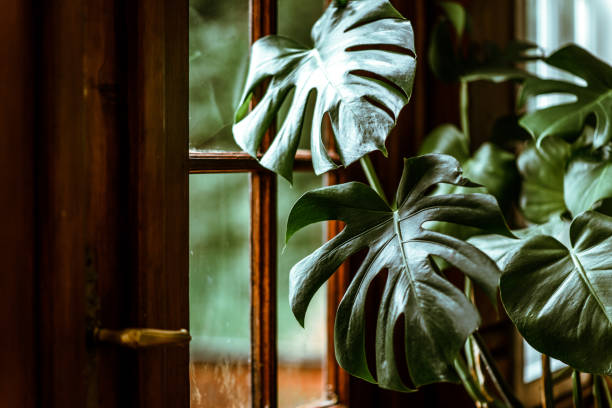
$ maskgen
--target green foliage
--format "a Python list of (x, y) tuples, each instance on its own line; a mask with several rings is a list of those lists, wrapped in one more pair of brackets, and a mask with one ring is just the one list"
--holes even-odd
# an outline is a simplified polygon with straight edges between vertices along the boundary
[[(344, 8), (332, 3), (312, 29), (314, 48), (308, 48), (288, 38), (277, 36), (270, 36), (260, 39), (253, 45), (247, 82), (233, 128), (234, 137), (239, 146), (256, 158), (264, 135), (291, 89), (295, 92), (288, 113), (273, 142), (261, 159), (261, 164), (288, 179), (292, 179), (294, 157), (301, 134), (308, 98), (316, 98), (311, 135), (311, 149), (313, 165), (316, 175), (337, 167), (328, 155), (321, 134), (321, 124), (325, 113), (329, 114), (336, 141), (336, 145), (342, 164), (347, 165), (376, 149), (386, 152), (385, 139), (395, 124), (397, 116), (410, 97), (416, 67), (412, 27), (386, 0), (351, 0)], [(262, 99), (248, 115), (246, 108), (255, 89), (267, 79), (269, 83)], [(393, 50), (381, 49), (380, 44)]]
[[(335, 349), (338, 362), (352, 374), (391, 389), (405, 391), (436, 381), (463, 381), (474, 395), (489, 395), (461, 362), (460, 350), (479, 324), (479, 312), (464, 294), (447, 280), (434, 261), (441, 259), (461, 270), (495, 302), (501, 268), (501, 288), (503, 305), (525, 338), (536, 348), (585, 372), (611, 374), (612, 355), (606, 346), (612, 341), (612, 263), (608, 255), (612, 249), (612, 194), (611, 159), (612, 68), (576, 46), (568, 46), (545, 59), (545, 63), (583, 78), (587, 86), (536, 78), (516, 67), (516, 63), (540, 58), (534, 44), (514, 42), (503, 48), (490, 44), (477, 44), (469, 40), (469, 18), (458, 2), (439, 2), (443, 15), (434, 28), (427, 58), (433, 71), (441, 80), (462, 82), (461, 116), (463, 132), (449, 124), (435, 129), (422, 145), (419, 157), (405, 160), (403, 174), (394, 202), (388, 205), (377, 187), (381, 184), (365, 159), (364, 163), (372, 188), (358, 182), (312, 190), (301, 197), (290, 212), (287, 228), (287, 240), (303, 227), (326, 220), (341, 220), (347, 225), (340, 234), (298, 262), (291, 270), (289, 298), (294, 317), (302, 324), (311, 299), (345, 259), (363, 249), (368, 251), (339, 307), (335, 324)], [(264, 134), (277, 116), (285, 118), (270, 148), (261, 156), (261, 164), (291, 181), (294, 157), (304, 125), (309, 99), (315, 101), (310, 140), (314, 171), (318, 175), (337, 166), (328, 155), (320, 133), (323, 116), (329, 114), (341, 163), (347, 165), (378, 149), (385, 152), (385, 140), (411, 94), (416, 64), (412, 27), (386, 0), (339, 0), (332, 3), (311, 31), (315, 47), (309, 48), (285, 37), (269, 36), (254, 43), (247, 82), (233, 125), (234, 139), (246, 151), (256, 157)], [(525, 144), (525, 131), (517, 127), (516, 112), (497, 124), (495, 143), (487, 142), (470, 154), (467, 82), (482, 80), (497, 81), (525, 80), (519, 106), (532, 96), (557, 92), (573, 94), (577, 101), (527, 113), (519, 122), (535, 140)], [(376, 375), (371, 374), (365, 353), (365, 303), (372, 281), (385, 278), (385, 287), (378, 310), (375, 349)], [(523, 179), (519, 205), (529, 226), (510, 234), (497, 202), (510, 209), (518, 173)], [(404, 326), (405, 362), (399, 362), (394, 350), (395, 328)], [(262, 99), (248, 112), (256, 87), (267, 85)], [(412, 384), (408, 385), (401, 379), (399, 365), (406, 363)], [(498, 147), (518, 146), (519, 157)], [(281, 107), (292, 91), (285, 117)], [(595, 125), (592, 135), (587, 125)]]
[(458, 194), (427, 196), (427, 190), (440, 183), (467, 186), (472, 184), (462, 176), (458, 161), (446, 155), (426, 155), (405, 160), (403, 173), (393, 207), (389, 207), (371, 188), (359, 183), (351, 183), (314, 190), (304, 195), (295, 205), (288, 219), (287, 239), (304, 226), (326, 220), (342, 220), (347, 227), (336, 237), (294, 266), (291, 271), (290, 300), (296, 318), (301, 321), (313, 295), (347, 257), (366, 247), (368, 252), (339, 307), (335, 327), (336, 356), (340, 365), (352, 374), (370, 381), (375, 381), (367, 366), (365, 351), (365, 306), (368, 289), (372, 282), (383, 270), (387, 271), (386, 285), (378, 315), (376, 331), (376, 371), (378, 384), (384, 388), (411, 391), (400, 379), (393, 345), (394, 330), (400, 318), (404, 317), (406, 362), (413, 384), (417, 386), (438, 381), (457, 381), (453, 362), (468, 336), (479, 326), (479, 314), (464, 294), (438, 273), (431, 256), (440, 257), (464, 272), (485, 291), (494, 303), (500, 271), (487, 256), (462, 240), (422, 228), (425, 222), (442, 221), (480, 228), (495, 233), (510, 235), (495, 199), (491, 196), (482, 194)]
[(523, 179), (522, 189), (520, 197), (520, 206), (526, 218), (535, 223), (546, 223), (552, 218), (557, 218), (566, 212), (567, 208), (564, 199), (564, 175), (566, 166), (571, 154), (571, 146), (560, 138), (549, 138), (538, 147), (533, 143), (529, 144), (519, 157), (517, 162), (519, 170)]
[[(496, 197), (502, 208), (509, 207), (514, 194), (513, 186), (518, 178), (515, 162), (515, 156), (491, 143), (484, 143), (471, 157), (469, 151), (469, 140), (462, 132), (453, 125), (445, 124), (434, 129), (424, 140), (419, 151), (419, 155), (431, 153), (449, 154), (459, 161), (467, 178), (480, 185), (477, 189), (448, 184), (442, 184), (437, 187), (432, 194), (436, 195), (470, 193), (476, 192), (489, 193)], [(477, 228), (443, 222), (432, 222), (427, 225), (428, 229), (465, 239), (471, 236), (483, 234), (484, 232)], [(440, 269), (446, 269), (449, 265), (436, 257), (436, 263)]]
[[(469, 140), (455, 125), (445, 124), (433, 130), (423, 142), (419, 151), (419, 155), (431, 153), (447, 154), (456, 158), (462, 166), (465, 176), (474, 182), (483, 186), (482, 192), (487, 192), (495, 196), (500, 203), (506, 203), (512, 196), (508, 194), (511, 190), (517, 178), (517, 172), (515, 164), (515, 156), (511, 153), (506, 151), (491, 143), (484, 143), (471, 157), (469, 151)], [(465, 192), (464, 188), (460, 186), (440, 185), (434, 194)]]
[(581, 371), (608, 375), (612, 374), (612, 279), (612, 218), (595, 212), (586, 212), (575, 218), (570, 226), (570, 247), (549, 236), (538, 235), (527, 240), (512, 254), (501, 280), (501, 293), (503, 302), (509, 315), (525, 339), (535, 348), (552, 357), (556, 358)]
[(581, 149), (575, 153), (569, 162), (564, 179), (564, 193), (565, 201), (569, 210), (575, 215), (577, 215), (592, 208), (594, 204), (601, 200), (612, 196), (612, 161), (609, 156), (609, 152), (600, 150), (592, 151), (588, 148)]
[(546, 94), (559, 93), (574, 95), (576, 98), (575, 102), (566, 103), (529, 113), (522, 118), (521, 123), (533, 136), (539, 143), (547, 137), (553, 135), (562, 137), (572, 141), (580, 135), (588, 118), (594, 116), (596, 125), (593, 143), (595, 148), (600, 147), (610, 142), (612, 135), (612, 67), (576, 45), (569, 45), (557, 51), (545, 59), (546, 63), (576, 76), (586, 82), (586, 87), (569, 82), (536, 78), (530, 78), (525, 82), (519, 103), (523, 104), (529, 97)]

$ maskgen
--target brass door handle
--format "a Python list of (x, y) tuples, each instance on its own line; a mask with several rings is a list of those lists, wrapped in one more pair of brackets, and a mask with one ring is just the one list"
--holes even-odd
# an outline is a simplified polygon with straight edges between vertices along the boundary
[(156, 346), (169, 345), (178, 345), (190, 343), (191, 336), (186, 329), (174, 330), (166, 330), (146, 328), (129, 328), (121, 330), (113, 330), (100, 328), (96, 328), (93, 333), (94, 341), (102, 343), (108, 343), (136, 349)]

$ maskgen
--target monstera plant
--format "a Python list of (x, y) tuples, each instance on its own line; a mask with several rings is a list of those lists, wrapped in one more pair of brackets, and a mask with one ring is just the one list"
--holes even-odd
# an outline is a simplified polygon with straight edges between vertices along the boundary
[[(576, 45), (565, 47), (545, 59), (533, 44), (515, 43), (503, 48), (470, 43), (465, 10), (455, 2), (440, 2), (441, 17), (434, 30), (428, 55), (431, 68), (442, 80), (460, 83), (460, 129), (451, 123), (438, 127), (424, 142), (418, 157), (405, 158), (403, 174), (393, 201), (387, 199), (367, 154), (379, 150), (386, 154), (385, 141), (403, 107), (409, 102), (417, 65), (412, 27), (387, 0), (333, 1), (312, 29), (313, 49), (287, 38), (269, 35), (253, 44), (248, 77), (232, 130), (237, 143), (264, 166), (291, 181), (294, 157), (305, 125), (308, 101), (314, 102), (310, 138), (313, 167), (316, 175), (360, 160), (370, 185), (354, 182), (309, 191), (296, 202), (288, 218), (286, 241), (308, 224), (337, 219), (346, 223), (342, 232), (287, 271), (290, 275), (290, 305), (300, 324), (315, 293), (347, 258), (364, 249), (365, 256), (338, 308), (335, 325), (335, 350), (338, 363), (350, 373), (387, 389), (410, 392), (423, 385), (441, 381), (461, 381), (472, 398), (482, 406), (521, 406), (497, 369), (478, 332), (481, 319), (473, 299), (473, 283), (486, 294), (495, 308), (499, 289), (504, 308), (525, 339), (538, 350), (564, 362), (577, 371), (595, 374), (595, 397), (612, 403), (603, 378), (612, 374), (612, 203), (612, 68)], [(523, 84), (518, 106), (534, 96), (550, 93), (572, 94), (576, 100), (540, 110), (531, 109), (519, 119), (514, 111), (496, 127), (498, 133), (471, 155), (468, 107), (468, 84), (480, 80)], [(382, 278), (386, 282), (377, 311), (373, 368), (368, 363), (366, 344), (366, 299), (373, 282)], [(584, 79), (587, 85), (538, 78), (517, 67), (516, 63), (536, 59)], [(264, 143), (265, 136), (292, 90), (288, 113), (271, 141)], [(510, 231), (501, 209), (510, 209), (516, 201), (523, 215), (512, 222), (525, 228)], [(326, 114), (330, 120), (338, 161), (329, 154), (322, 129)], [(465, 288), (458, 288), (447, 279), (445, 269), (451, 266), (466, 275)], [(402, 337), (403, 351), (397, 351), (397, 337)], [(492, 381), (485, 381), (480, 361)], [(580, 390), (580, 377), (575, 374), (576, 390)], [(405, 367), (410, 379), (399, 374)]]

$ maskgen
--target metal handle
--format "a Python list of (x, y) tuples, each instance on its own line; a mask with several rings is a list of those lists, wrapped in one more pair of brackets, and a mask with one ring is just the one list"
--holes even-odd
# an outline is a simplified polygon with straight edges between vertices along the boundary
[(174, 330), (166, 330), (146, 328), (131, 328), (120, 330), (112, 330), (100, 328), (96, 328), (93, 333), (95, 341), (103, 343), (109, 343), (117, 345), (136, 349), (156, 346), (169, 345), (178, 345), (190, 343), (191, 338), (189, 333), (186, 329)]

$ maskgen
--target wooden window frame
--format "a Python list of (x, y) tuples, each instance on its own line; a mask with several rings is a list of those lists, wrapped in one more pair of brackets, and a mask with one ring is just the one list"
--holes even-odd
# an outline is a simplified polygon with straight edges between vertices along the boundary
[[(225, 173), (249, 173), (250, 195), (250, 259), (251, 279), (250, 283), (251, 301), (251, 404), (253, 408), (278, 407), (277, 308), (277, 175), (259, 165), (257, 160), (244, 152), (190, 152), (187, 167), (190, 174)], [(327, 294), (326, 335), (327, 339), (324, 369), (325, 382), (322, 386), (321, 395), (326, 394), (318, 403), (313, 403), (308, 407), (319, 408), (336, 406), (348, 402), (348, 374), (339, 368), (335, 360), (333, 338), (335, 311), (347, 285), (348, 274), (346, 264), (328, 281)], [(277, 0), (249, 0), (250, 43), (277, 31)], [(309, 150), (298, 150), (294, 161), (294, 171), (312, 171), (311, 155)], [(336, 184), (342, 179), (338, 171), (325, 175), (325, 185)], [(270, 146), (275, 134), (273, 125), (265, 134), (262, 146), (264, 150)], [(328, 237), (334, 237), (342, 226), (337, 222), (329, 222), (327, 226)], [(253, 106), (263, 96), (260, 89), (254, 95)], [(332, 148), (329, 156), (338, 159)], [(326, 132), (329, 137), (329, 125)]]

